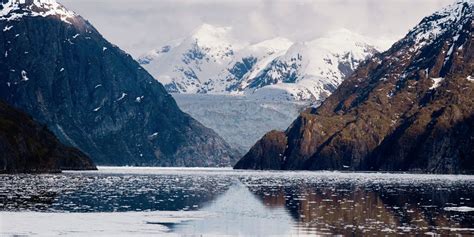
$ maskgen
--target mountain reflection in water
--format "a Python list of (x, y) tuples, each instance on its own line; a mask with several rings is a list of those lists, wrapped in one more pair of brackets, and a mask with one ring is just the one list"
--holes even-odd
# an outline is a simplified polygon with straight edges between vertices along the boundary
[(451, 203), (461, 203), (472, 206), (472, 200), (468, 197), (472, 196), (472, 190), (440, 191), (437, 187), (401, 188), (390, 187), (386, 188), (378, 187), (362, 187), (349, 184), (331, 187), (304, 187), (262, 188), (254, 186), (249, 187), (269, 209), (274, 208), (286, 207), (296, 224), (298, 233), (334, 233), (347, 235), (356, 234), (373, 235), (402, 233), (421, 234), (432, 232), (440, 234), (459, 233), (474, 233), (474, 215), (462, 213), (453, 213), (442, 210), (444, 206)]
[(440, 234), (444, 235), (461, 234), (474, 235), (474, 180), (474, 176), (460, 176), (360, 173), (318, 172), (278, 172), (236, 171), (225, 169), (142, 169), (138, 168), (116, 169), (109, 168), (94, 172), (76, 172), (48, 175), (0, 175), (0, 211), (27, 211), (52, 213), (65, 212), (86, 213), (135, 212), (152, 213), (158, 211), (200, 211), (210, 214), (203, 218), (194, 218), (180, 222), (164, 222), (152, 219), (145, 221), (152, 228), (163, 226), (169, 229), (169, 234), (188, 235), (236, 235), (247, 236), (332, 234), (357, 235)]

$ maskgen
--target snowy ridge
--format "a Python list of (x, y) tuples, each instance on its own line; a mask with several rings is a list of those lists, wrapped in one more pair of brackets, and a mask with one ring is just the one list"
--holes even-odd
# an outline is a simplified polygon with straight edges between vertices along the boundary
[(368, 57), (376, 53), (385, 49), (388, 45), (378, 45), (379, 43), (368, 38), (354, 33), (345, 29), (331, 32), (325, 36), (312, 41), (294, 44), (284, 55), (276, 59), (258, 75), (245, 85), (249, 89), (256, 88), (255, 94), (259, 97), (270, 98), (273, 94), (280, 99), (285, 99), (308, 100), (319, 101), (330, 95), (345, 78), (355, 70), (360, 63)]
[(77, 15), (72, 11), (68, 10), (54, 0), (10, 0), (5, 3), (1, 3), (0, 16), (0, 20), (5, 20), (9, 21), (21, 19), (23, 16), (39, 17), (58, 16), (61, 20), (67, 23), (72, 24), (69, 20), (75, 17)]
[(367, 38), (344, 29), (332, 32), (324, 37), (312, 41), (294, 43), (287, 39), (279, 37), (252, 44), (233, 40), (231, 27), (220, 27), (204, 24), (186, 38), (174, 41), (139, 58), (139, 62), (159, 81), (163, 83), (169, 92), (180, 93), (239, 94), (245, 94), (272, 100), (320, 100), (328, 96), (342, 81), (349, 74), (356, 68), (361, 61), (377, 52), (388, 48), (387, 41), (377, 41)]
[(425, 18), (414, 28), (408, 33), (407, 37), (413, 41), (413, 50), (415, 51), (427, 45), (431, 44), (442, 37), (446, 32), (455, 31), (459, 35), (461, 31), (463, 31), (462, 27), (467, 21), (472, 21), (473, 17), (472, 10), (474, 6), (472, 0), (461, 0), (444, 8)]
[(179, 42), (175, 41), (163, 47), (159, 50), (154, 50), (142, 57), (138, 60), (158, 80), (164, 84), (167, 90), (171, 92), (192, 93), (198, 93), (202, 85), (208, 81), (210, 77), (216, 75), (233, 60), (234, 52), (244, 46), (240, 43), (233, 40), (230, 36), (231, 27), (216, 27), (206, 24), (204, 24), (193, 32), (192, 34)]
[(226, 67), (221, 69), (220, 73), (210, 79), (209, 83), (205, 84), (202, 89), (203, 92), (218, 93), (238, 93), (242, 91), (242, 87), (241, 83), (244, 83), (248, 78), (252, 78), (255, 76), (264, 68), (276, 58), (283, 55), (293, 43), (289, 39), (278, 37), (273, 39), (263, 41), (255, 44), (249, 45), (237, 52), (232, 60)]

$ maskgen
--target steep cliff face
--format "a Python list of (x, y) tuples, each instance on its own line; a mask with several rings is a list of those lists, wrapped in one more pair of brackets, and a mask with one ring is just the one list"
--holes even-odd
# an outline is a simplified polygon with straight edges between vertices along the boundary
[(89, 157), (77, 149), (65, 146), (44, 126), (39, 124), (26, 114), (12, 107), (0, 100), (0, 173), (37, 172), (58, 172), (62, 170), (87, 170), (96, 169)]
[(38, 121), (47, 125), (58, 137), (62, 142), (78, 148), (87, 154), (98, 164), (119, 165), (196, 166), (219, 166), (232, 165), (237, 155), (222, 138), (180, 110), (173, 99), (160, 84), (127, 54), (104, 39), (94, 27), (81, 17), (52, 0), (45, 1), (33, 0), (3, 0), (0, 11), (0, 98), (30, 114)]
[[(263, 148), (262, 144), (266, 144), (266, 137), (255, 145), (234, 168), (255, 168), (252, 164), (263, 158), (267, 159), (280, 160), (280, 169), (313, 169), (414, 171), (441, 173), (474, 173), (474, 98), (473, 23), (473, 4), (469, 1), (460, 1), (425, 18), (401, 40), (394, 44), (391, 49), (370, 59), (361, 65), (320, 107), (303, 112), (287, 130), (278, 136), (285, 136), (287, 142), (273, 143), (270, 150)], [(274, 151), (281, 151), (278, 156), (272, 155)], [(256, 168), (267, 169), (274, 167), (265, 166)]]

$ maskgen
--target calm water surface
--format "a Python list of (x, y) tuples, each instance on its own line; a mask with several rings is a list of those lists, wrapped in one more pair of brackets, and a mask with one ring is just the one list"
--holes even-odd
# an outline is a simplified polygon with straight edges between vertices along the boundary
[(275, 172), (235, 171), (228, 169), (181, 169), (147, 168), (103, 168), (97, 172), (72, 172), (50, 175), (0, 175), (0, 212), (63, 212), (84, 213), (178, 211), (183, 212), (202, 211), (211, 214), (206, 217), (180, 222), (147, 222), (151, 228), (165, 226), (168, 234), (187, 235), (241, 235), (248, 236), (333, 234), (354, 235), (388, 235), (411, 234), (474, 235), (474, 176), (428, 175), (365, 173), (317, 172)]

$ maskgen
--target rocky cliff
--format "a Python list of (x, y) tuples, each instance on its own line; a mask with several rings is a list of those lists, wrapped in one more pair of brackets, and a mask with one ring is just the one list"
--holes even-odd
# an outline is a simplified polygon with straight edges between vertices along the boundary
[(393, 45), (389, 50), (366, 61), (318, 108), (308, 110), (302, 113), (285, 132), (273, 132), (265, 136), (236, 164), (235, 169), (284, 169), (394, 171), (403, 171), (441, 173), (474, 173), (474, 92), (473, 6), (473, 2), (464, 0), (449, 6), (425, 18), (402, 39)]
[(0, 153), (2, 154), (0, 158), (0, 173), (37, 172), (58, 172), (62, 170), (89, 170), (96, 169), (92, 161), (83, 153), (77, 149), (65, 146), (44, 126), (36, 122), (26, 114), (12, 107), (0, 100)]
[(237, 155), (222, 138), (180, 110), (173, 99), (159, 82), (153, 79), (132, 57), (104, 39), (92, 25), (74, 12), (68, 10), (53, 0), (3, 0), (0, 9), (0, 98), (32, 115), (35, 120), (45, 124), (63, 143), (76, 147), (91, 157), (97, 164), (108, 165), (202, 166), (221, 166), (232, 165)]

